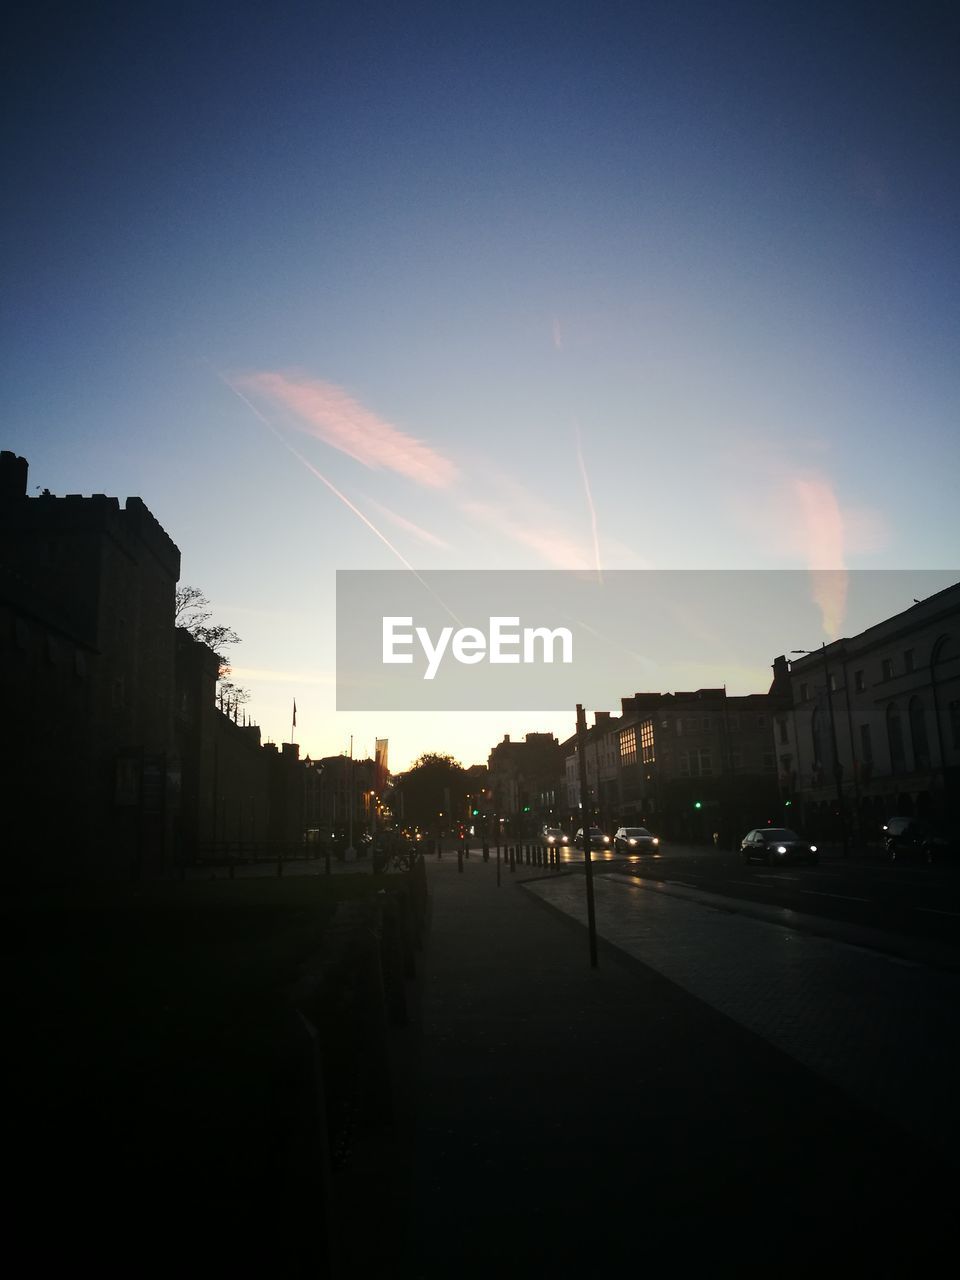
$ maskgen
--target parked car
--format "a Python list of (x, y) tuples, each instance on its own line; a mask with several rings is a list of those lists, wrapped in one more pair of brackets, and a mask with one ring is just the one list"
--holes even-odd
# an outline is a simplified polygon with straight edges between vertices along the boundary
[(569, 843), (569, 836), (559, 828), (554, 828), (548, 827), (544, 829), (543, 838), (548, 845), (553, 846), (567, 846)]
[(659, 845), (659, 839), (643, 827), (620, 827), (614, 835), (614, 847), (617, 852), (635, 853), (655, 851)]
[(883, 846), (890, 862), (905, 861), (918, 861), (933, 865), (957, 860), (960, 835), (956, 830), (936, 826), (911, 817), (897, 816), (888, 819), (884, 826), (882, 834)]
[[(589, 844), (591, 848), (595, 847), (600, 848), (609, 846), (611, 842), (610, 837), (601, 832), (599, 828), (592, 826), (589, 830)], [(583, 828), (579, 828), (576, 833), (574, 842), (577, 848), (584, 849), (584, 833)]]
[(794, 861), (805, 861), (815, 866), (819, 861), (818, 846), (803, 838), (791, 829), (781, 828), (760, 828), (748, 832), (741, 843), (741, 857), (743, 862), (748, 864), (757, 859), (769, 865)]

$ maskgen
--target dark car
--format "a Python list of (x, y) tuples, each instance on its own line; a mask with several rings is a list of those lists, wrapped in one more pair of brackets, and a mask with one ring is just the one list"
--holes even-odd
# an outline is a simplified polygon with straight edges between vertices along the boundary
[[(589, 830), (589, 840), (591, 848), (600, 848), (609, 846), (611, 842), (609, 836), (602, 833), (598, 827), (591, 827)], [(574, 842), (577, 848), (584, 849), (584, 837), (583, 828), (579, 828), (576, 833)]]
[(882, 836), (883, 846), (888, 858), (892, 862), (916, 861), (933, 865), (957, 860), (960, 835), (956, 830), (935, 826), (912, 817), (895, 816), (888, 819), (884, 825)]
[(741, 858), (745, 864), (758, 860), (770, 865), (795, 861), (804, 861), (815, 866), (819, 861), (818, 846), (803, 838), (791, 829), (781, 828), (761, 828), (748, 832), (741, 843)]
[(617, 852), (635, 853), (656, 851), (659, 845), (659, 838), (655, 836), (644, 827), (620, 827), (614, 835), (614, 847)]

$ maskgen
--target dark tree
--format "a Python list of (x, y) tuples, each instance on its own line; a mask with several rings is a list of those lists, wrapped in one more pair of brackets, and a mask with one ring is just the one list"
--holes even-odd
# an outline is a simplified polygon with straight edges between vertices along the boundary
[(426, 753), (420, 756), (396, 784), (393, 805), (395, 814), (402, 812), (404, 823), (432, 830), (441, 827), (445, 828), (463, 817), (469, 785), (466, 772), (460, 763), (447, 754)]
[(212, 623), (213, 611), (209, 600), (201, 590), (195, 586), (185, 585), (177, 588), (175, 596), (175, 625), (184, 629), (197, 640), (205, 644), (216, 653), (220, 661), (217, 691), (217, 702), (221, 710), (236, 719), (239, 707), (249, 701), (249, 692), (227, 680), (231, 670), (229, 657), (225, 652), (225, 648), (242, 642), (239, 636), (229, 625)]

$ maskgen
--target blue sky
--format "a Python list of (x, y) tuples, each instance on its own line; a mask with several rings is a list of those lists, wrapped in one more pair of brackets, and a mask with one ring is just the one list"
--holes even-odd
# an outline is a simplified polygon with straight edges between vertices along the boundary
[[(958, 562), (959, 15), (948, 4), (594, 4), (361, 4), (37, 6), (9, 33), (4, 214), (3, 445), (28, 456), (33, 487), (142, 496), (183, 550), (183, 581), (199, 585), (244, 639), (233, 656), (265, 734), (285, 739), (294, 696), (302, 749), (315, 755), (389, 736), (394, 766), (435, 747), (478, 761), (504, 732), (572, 728), (570, 716), (338, 716), (333, 709), (333, 585), (338, 568), (436, 568), (948, 568)], [(752, 654), (747, 637), (740, 665), (763, 681), (774, 654)], [(804, 646), (785, 621), (783, 649)]]

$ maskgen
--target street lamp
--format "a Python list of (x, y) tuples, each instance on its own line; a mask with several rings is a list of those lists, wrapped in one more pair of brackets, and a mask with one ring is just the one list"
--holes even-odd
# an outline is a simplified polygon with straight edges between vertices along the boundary
[[(842, 849), (844, 859), (849, 856), (848, 842), (841, 777), (842, 767), (839, 760), (832, 693), (826, 651), (826, 643), (822, 642), (820, 651), (823, 656), (823, 662), (825, 682), (825, 691), (828, 704), (832, 754), (833, 758), (833, 769), (836, 788), (840, 821)], [(818, 651), (799, 650), (791, 650), (791, 654), (804, 655), (814, 653)]]

